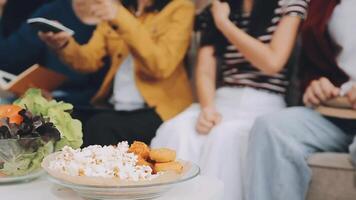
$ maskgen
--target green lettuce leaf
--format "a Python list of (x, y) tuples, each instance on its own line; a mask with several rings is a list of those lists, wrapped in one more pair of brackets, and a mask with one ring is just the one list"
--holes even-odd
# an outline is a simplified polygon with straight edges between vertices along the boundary
[(73, 148), (79, 148), (82, 144), (82, 139), (83, 135), (82, 130), (82, 125), (80, 121), (72, 118), (69, 112), (73, 109), (73, 105), (66, 103), (62, 102), (58, 102), (54, 100), (49, 101), (42, 96), (41, 90), (37, 89), (29, 89), (22, 98), (15, 101), (14, 104), (27, 109), (35, 115), (42, 115), (42, 116), (50, 119), (50, 122), (52, 122), (61, 134), (61, 140), (55, 144), (55, 151), (60, 150), (63, 146), (67, 145)]
[(41, 168), (41, 163), (44, 157), (55, 151), (61, 150), (66, 145), (70, 146), (73, 148), (79, 148), (82, 144), (82, 125), (80, 121), (72, 118), (69, 112), (73, 109), (73, 105), (66, 103), (53, 100), (49, 101), (42, 96), (41, 90), (37, 89), (29, 89), (22, 98), (16, 100), (13, 104), (17, 105), (29, 111), (35, 116), (42, 116), (50, 121), (60, 133), (60, 140), (46, 140), (42, 139), (35, 150), (27, 150), (15, 142), (12, 143), (8, 141), (7, 145), (2, 145), (0, 149), (9, 147), (10, 151), (0, 151), (0, 170), (1, 173), (11, 176), (19, 176), (28, 174)]
[(48, 141), (50, 142), (44, 143), (42, 144), (44, 145), (39, 147), (36, 152), (28, 152), (22, 151), (24, 152), (19, 153), (10, 160), (5, 161), (0, 171), (0, 172), (9, 176), (19, 176), (28, 174), (37, 170), (41, 168), (41, 163), (44, 158), (48, 155), (53, 152), (54, 148), (54, 145), (52, 141)]

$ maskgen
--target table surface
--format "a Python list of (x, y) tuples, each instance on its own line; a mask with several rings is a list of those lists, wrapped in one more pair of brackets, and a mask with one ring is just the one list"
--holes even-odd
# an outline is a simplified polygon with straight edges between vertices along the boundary
[[(83, 200), (75, 192), (71, 190), (54, 184), (48, 181), (46, 177), (44, 176), (40, 178), (31, 182), (6, 185), (0, 185), (0, 199), (9, 200), (54, 200)], [(198, 177), (190, 181), (178, 185), (157, 200), (196, 200), (200, 199), (209, 200), (218, 200), (222, 199), (223, 193), (223, 183), (215, 179), (210, 178), (202, 176), (198, 176)]]

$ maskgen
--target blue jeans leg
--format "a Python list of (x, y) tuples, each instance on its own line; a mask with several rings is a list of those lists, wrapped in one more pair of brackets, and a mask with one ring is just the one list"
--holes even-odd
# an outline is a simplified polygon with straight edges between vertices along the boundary
[(249, 148), (247, 159), (247, 177), (245, 185), (245, 200), (304, 200), (306, 195), (311, 177), (311, 171), (307, 164), (306, 160), (310, 154), (317, 152), (346, 152), (352, 141), (352, 136), (345, 133), (339, 128), (316, 112), (307, 108), (301, 107), (297, 107), (284, 110), (281, 112), (265, 116), (257, 120), (250, 135)]

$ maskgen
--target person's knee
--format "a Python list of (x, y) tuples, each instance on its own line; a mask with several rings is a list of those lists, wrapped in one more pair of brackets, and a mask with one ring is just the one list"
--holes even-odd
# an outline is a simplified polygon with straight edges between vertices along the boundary
[(306, 116), (310, 114), (310, 109), (302, 107), (297, 107), (293, 108), (289, 108), (279, 112), (270, 114), (257, 118), (253, 126), (252, 130), (256, 134), (263, 132), (267, 133), (268, 134), (273, 134), (277, 132), (287, 132), (298, 123), (302, 121)]
[(255, 143), (264, 143), (270, 141), (275, 141), (279, 138), (286, 137), (288, 137), (288, 127), (290, 127), (290, 125), (294, 123), (292, 118), (290, 116), (290, 111), (286, 110), (281, 112), (262, 116), (256, 119), (250, 133), (250, 139), (249, 137), (250, 142)]
[(186, 115), (184, 116), (178, 116), (165, 122), (159, 127), (158, 132), (159, 133), (164, 133), (168, 134), (175, 133), (184, 134), (190, 132), (192, 132), (192, 130), (195, 130), (195, 121), (196, 123), (195, 117), (189, 116), (190, 115)]
[(210, 141), (214, 141), (214, 143), (220, 143), (222, 144), (230, 142), (230, 141), (239, 140), (240, 137), (245, 130), (239, 123), (234, 121), (235, 122), (222, 122), (214, 127), (207, 136), (208, 136), (209, 140)]
[(312, 120), (312, 118), (315, 114), (312, 110), (305, 108), (297, 108), (293, 108), (287, 109), (278, 113), (263, 116), (257, 119), (251, 131), (249, 141), (250, 146), (263, 146), (267, 148), (284, 149), (288, 149), (288, 151), (293, 157), (297, 155), (300, 156), (304, 156), (308, 154), (308, 149), (303, 142), (308, 135), (304, 128), (306, 121), (304, 120)]
[(258, 136), (258, 137), (263, 136), (267, 133), (271, 134), (272, 132), (273, 134), (273, 129), (277, 129), (280, 121), (279, 120), (280, 117), (279, 116), (269, 115), (265, 115), (267, 116), (262, 116), (256, 119), (254, 124), (251, 130), (251, 134)]

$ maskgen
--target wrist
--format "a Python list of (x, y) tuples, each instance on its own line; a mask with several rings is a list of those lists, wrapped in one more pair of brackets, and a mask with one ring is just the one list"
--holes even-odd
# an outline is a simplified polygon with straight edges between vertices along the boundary
[(68, 40), (61, 45), (54, 49), (57, 51), (58, 51), (62, 50), (68, 46), (69, 42), (69, 40)]
[(211, 104), (207, 105), (202, 105), (201, 108), (202, 111), (208, 110), (206, 111), (216, 110), (215, 105)]
[(230, 19), (226, 17), (224, 17), (216, 19), (215, 24), (216, 22), (216, 27), (221, 31), (225, 29), (226, 25), (227, 27), (230, 22)]

